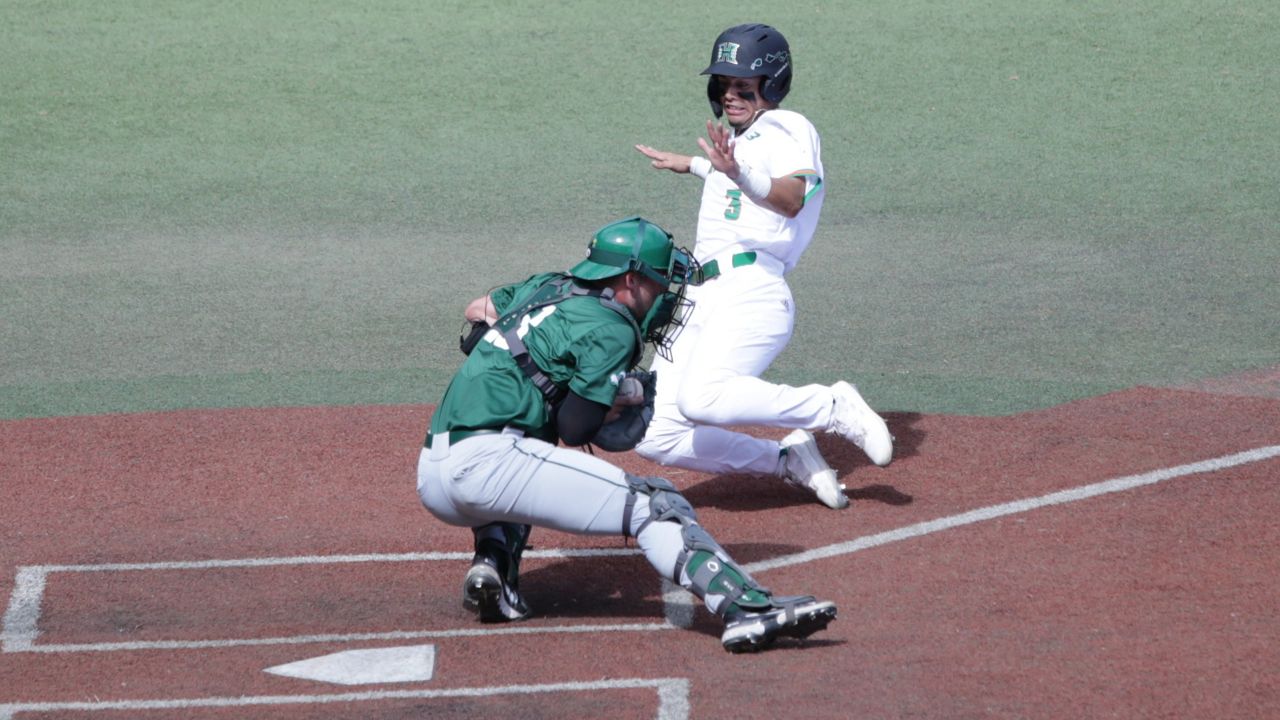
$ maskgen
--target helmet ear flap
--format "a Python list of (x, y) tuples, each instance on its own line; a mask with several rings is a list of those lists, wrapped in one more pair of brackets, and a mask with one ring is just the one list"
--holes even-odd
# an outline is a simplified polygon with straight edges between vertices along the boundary
[(770, 102), (777, 104), (783, 100), (789, 92), (790, 88), (792, 75), (790, 61), (788, 61), (787, 65), (779, 72), (778, 76), (770, 77), (766, 77), (761, 89), (761, 94)]
[(722, 117), (723, 113), (723, 106), (720, 100), (721, 95), (720, 88), (720, 84), (714, 75), (708, 77), (707, 90), (707, 94), (714, 116), (718, 119)]

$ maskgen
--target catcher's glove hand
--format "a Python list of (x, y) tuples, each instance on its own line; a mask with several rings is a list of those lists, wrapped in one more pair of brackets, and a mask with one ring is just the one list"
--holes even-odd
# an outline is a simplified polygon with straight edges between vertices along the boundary
[(632, 450), (643, 438), (653, 414), (654, 399), (656, 384), (656, 374), (651, 371), (635, 371), (627, 374), (619, 387), (618, 397), (614, 402), (625, 405), (618, 417), (602, 425), (592, 440), (592, 444), (608, 452), (622, 452)]

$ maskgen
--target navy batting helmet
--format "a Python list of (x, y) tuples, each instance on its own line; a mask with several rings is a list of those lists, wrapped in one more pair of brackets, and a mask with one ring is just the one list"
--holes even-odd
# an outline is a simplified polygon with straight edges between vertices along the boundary
[(792, 77), (792, 64), (789, 46), (782, 34), (771, 26), (756, 23), (734, 26), (721, 33), (714, 42), (710, 64), (701, 74), (713, 76), (708, 79), (707, 94), (715, 116), (719, 119), (723, 112), (719, 85), (714, 76), (747, 77), (763, 76), (761, 92), (766, 101), (779, 104), (789, 91)]

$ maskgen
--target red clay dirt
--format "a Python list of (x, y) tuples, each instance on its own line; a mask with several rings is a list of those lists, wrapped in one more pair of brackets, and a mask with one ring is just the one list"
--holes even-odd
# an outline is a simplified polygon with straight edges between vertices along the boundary
[[(683, 487), (704, 523), (741, 562), (752, 563), (843, 543), (994, 505), (1265, 448), (1273, 450), (1229, 468), (1185, 474), (1133, 489), (1045, 507), (760, 572), (757, 578), (780, 593), (811, 593), (837, 602), (841, 614), (825, 633), (754, 656), (728, 655), (718, 645), (718, 623), (699, 607), (689, 628), (665, 627), (661, 583), (637, 555), (528, 559), (521, 586), (539, 614), (509, 634), (489, 635), (457, 602), (471, 533), (436, 522), (417, 502), (414, 466), (431, 407), (415, 406), (219, 410), (0, 422), (0, 605), (14, 602), (20, 568), (44, 568), (36, 639), (25, 648), (9, 623), (0, 662), (0, 717), (184, 718), (629, 717), (1003, 718), (1026, 717), (1280, 717), (1280, 482), (1280, 398), (1138, 388), (1010, 418), (888, 415), (898, 448), (893, 465), (879, 470), (834, 437), (819, 442), (855, 498), (849, 511), (830, 511), (777, 480), (665, 471), (626, 453), (608, 456), (634, 472), (667, 475)], [(265, 668), (343, 649), (436, 644), (435, 675), (425, 682), (346, 687), (265, 674)], [(535, 529), (534, 548), (634, 550), (615, 538), (581, 538)], [(148, 701), (262, 697), (310, 699), (267, 705), (146, 709)], [(209, 561), (304, 557), (315, 562), (209, 567)], [(466, 689), (563, 684), (546, 692), (466, 693)], [(634, 680), (634, 686), (595, 688), (590, 682)], [(436, 561), (395, 554), (458, 553)], [(199, 567), (146, 565), (180, 560)]]

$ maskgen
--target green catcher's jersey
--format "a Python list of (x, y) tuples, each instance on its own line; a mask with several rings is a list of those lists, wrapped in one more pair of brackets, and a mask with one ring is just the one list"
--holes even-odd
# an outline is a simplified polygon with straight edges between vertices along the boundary
[[(557, 384), (584, 398), (605, 405), (612, 405), (623, 375), (630, 369), (638, 348), (636, 332), (628, 320), (593, 296), (575, 296), (534, 310), (525, 317), (518, 332), (535, 364)], [(431, 421), (431, 434), (455, 430), (517, 427), (527, 434), (553, 443), (559, 440), (543, 396), (527, 375), (517, 366), (500, 331), (492, 328), (484, 335), (455, 375)], [(557, 273), (543, 273), (489, 293), (499, 317), (518, 303), (522, 303), (547, 282), (564, 276)]]

